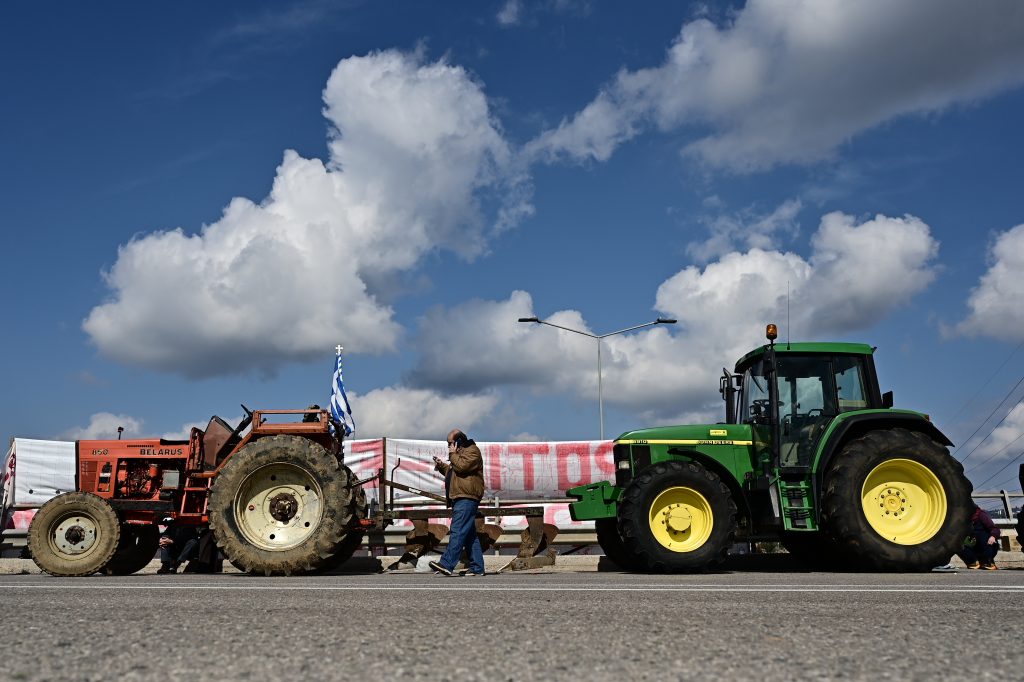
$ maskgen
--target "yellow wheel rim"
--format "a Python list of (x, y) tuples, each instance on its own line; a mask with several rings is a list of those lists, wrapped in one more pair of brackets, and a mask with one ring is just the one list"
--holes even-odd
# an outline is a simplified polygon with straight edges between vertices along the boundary
[(906, 459), (892, 459), (881, 463), (868, 474), (863, 485), (861, 494), (863, 511), (868, 522), (877, 533), (891, 542), (902, 545), (917, 545), (930, 539), (939, 531), (945, 520), (947, 512), (946, 494), (939, 480), (929, 468), (917, 462)]
[(671, 551), (683, 553), (694, 551), (704, 545), (710, 536), (713, 528), (713, 514), (708, 500), (696, 490), (686, 487), (673, 487), (665, 490), (656, 497), (650, 508), (649, 517), (650, 528), (655, 539), (663, 546)]

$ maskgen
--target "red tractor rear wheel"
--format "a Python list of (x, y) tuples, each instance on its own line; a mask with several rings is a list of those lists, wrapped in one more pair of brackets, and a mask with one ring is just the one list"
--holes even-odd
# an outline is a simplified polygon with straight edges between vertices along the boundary
[(209, 500), (210, 526), (217, 544), (231, 563), (244, 572), (267, 575), (286, 575), (316, 572), (334, 564), (340, 552), (353, 552), (345, 541), (352, 531), (354, 479), (350, 471), (322, 446), (311, 440), (297, 436), (278, 435), (265, 437), (247, 445), (231, 457), (213, 485)]

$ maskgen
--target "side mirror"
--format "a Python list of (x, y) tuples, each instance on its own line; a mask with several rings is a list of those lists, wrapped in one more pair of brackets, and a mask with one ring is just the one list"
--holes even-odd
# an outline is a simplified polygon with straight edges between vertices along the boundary
[(882, 396), (882, 406), (887, 409), (892, 408), (894, 404), (894, 395), (892, 391), (886, 391)]

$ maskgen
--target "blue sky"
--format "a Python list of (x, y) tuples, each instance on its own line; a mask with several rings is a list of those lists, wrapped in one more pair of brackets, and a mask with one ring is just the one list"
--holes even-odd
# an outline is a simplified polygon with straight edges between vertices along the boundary
[(185, 3), (166, 5), (7, 4), (0, 12), (0, 177), (5, 274), (2, 433), (9, 437), (102, 437), (121, 424), (133, 435), (177, 435), (215, 413), (237, 420), (240, 402), (269, 409), (327, 402), (334, 344), (346, 345), (346, 375), (361, 436), (437, 438), (456, 423), (481, 440), (597, 438), (596, 348), (592, 341), (515, 321), (529, 314), (600, 334), (669, 315), (680, 324), (609, 338), (604, 347), (605, 431), (610, 436), (639, 425), (720, 419), (716, 374), (761, 341), (766, 321), (796, 340), (856, 340), (875, 344), (881, 381), (901, 406), (925, 411), (958, 444), (971, 478), (982, 488), (1014, 487), (1024, 445), (1022, 394), (1024, 323), (1024, 212), (1021, 208), (1024, 94), (1024, 7), (1011, 0), (968, 6), (954, 0), (889, 2), (610, 3), (526, 0), (445, 5), (409, 2)]

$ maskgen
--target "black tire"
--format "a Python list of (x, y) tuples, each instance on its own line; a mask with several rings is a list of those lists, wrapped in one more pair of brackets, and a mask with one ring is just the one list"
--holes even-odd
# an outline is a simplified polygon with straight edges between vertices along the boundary
[[(657, 573), (698, 572), (714, 569), (722, 565), (735, 536), (737, 507), (729, 490), (717, 475), (695, 462), (670, 461), (656, 464), (643, 469), (625, 489), (619, 505), (618, 530), (626, 553), (636, 570)], [(666, 531), (687, 544), (695, 542), (699, 544), (679, 550), (672, 549), (658, 540), (652, 528), (654, 511), (651, 506), (672, 488), (684, 489), (697, 493), (707, 505), (710, 512), (710, 524), (704, 528), (709, 532), (706, 539), (692, 538), (690, 529), (682, 531)]]
[(37, 566), (50, 575), (66, 577), (91, 575), (103, 569), (115, 554), (120, 542), (120, 524), (116, 513), (107, 501), (91, 493), (75, 492), (60, 495), (46, 502), (39, 510), (33, 519), (28, 532), (28, 547)]
[[(343, 539), (333, 557), (327, 560), (318, 572), (327, 572), (337, 568), (349, 560), (356, 551), (361, 547), (364, 537), (364, 532), (357, 530), (351, 530)], [(360, 486), (352, 496), (352, 501), (350, 505), (350, 510), (353, 524), (361, 519), (365, 519), (367, 515), (367, 508), (365, 492)]]
[(595, 519), (595, 527), (598, 543), (609, 560), (625, 571), (636, 570), (636, 561), (628, 554), (618, 530), (618, 521), (614, 518)]
[(352, 524), (353, 477), (350, 471), (322, 446), (311, 440), (296, 436), (276, 435), (262, 438), (247, 445), (231, 457), (214, 483), (209, 497), (209, 520), (216, 544), (235, 567), (245, 572), (270, 576), (312, 573), (324, 568), (349, 546), (344, 542)]
[(780, 536), (780, 541), (786, 551), (808, 568), (815, 570), (839, 570), (850, 565), (834, 540), (826, 532), (785, 532)]
[(155, 525), (126, 525), (121, 526), (121, 537), (118, 548), (114, 555), (102, 570), (104, 574), (109, 576), (130, 575), (140, 570), (149, 564), (154, 558), (159, 547), (160, 529)]
[[(883, 571), (927, 571), (935, 566), (947, 563), (952, 555), (961, 548), (970, 528), (969, 518), (973, 508), (971, 483), (964, 477), (962, 465), (950, 455), (946, 448), (920, 433), (897, 428), (870, 432), (846, 444), (826, 473), (822, 501), (822, 523), (854, 567)], [(928, 523), (926, 512), (937, 512), (936, 505), (925, 501), (920, 494), (915, 495), (897, 469), (886, 479), (885, 490), (876, 500), (864, 491), (869, 475), (881, 465), (930, 472), (942, 487), (933, 494), (945, 498), (945, 519), (936, 516)], [(864, 513), (866, 508), (871, 509), (873, 521), (893, 524), (907, 522), (906, 529), (922, 528), (918, 532), (890, 538), (882, 535)], [(892, 502), (892, 522), (886, 512)], [(879, 513), (874, 511), (875, 501), (879, 502)], [(913, 499), (920, 501), (916, 508)]]

